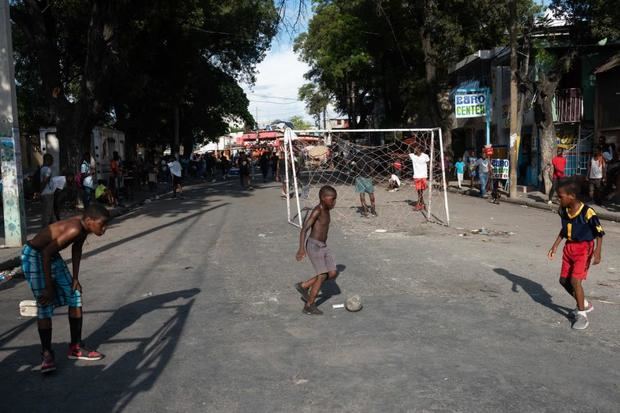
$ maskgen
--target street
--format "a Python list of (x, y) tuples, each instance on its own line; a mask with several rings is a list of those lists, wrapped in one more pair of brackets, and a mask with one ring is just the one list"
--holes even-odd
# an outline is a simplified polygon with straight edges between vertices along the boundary
[[(66, 307), (57, 309), (53, 332), (59, 370), (47, 377), (39, 374), (40, 350), (35, 318), (19, 318), (18, 302), (32, 297), (25, 281), (16, 280), (0, 292), (0, 360), (1, 412), (90, 411), (173, 412), (339, 412), (412, 411), (513, 412), (615, 412), (620, 404), (620, 250), (620, 225), (603, 221), (606, 232), (602, 264), (593, 268), (584, 288), (595, 308), (586, 331), (573, 331), (565, 314), (575, 305), (558, 283), (560, 257), (550, 263), (545, 256), (559, 229), (559, 217), (549, 212), (505, 204), (497, 206), (469, 197), (450, 195), (452, 226), (445, 228), (412, 215), (418, 231), (377, 233), (371, 220), (353, 225), (335, 215), (328, 243), (335, 254), (342, 274), (324, 290), (323, 317), (302, 315), (302, 302), (292, 284), (312, 275), (310, 262), (295, 263), (299, 232), (286, 222), (286, 211), (276, 183), (261, 185), (255, 191), (239, 191), (236, 181), (194, 185), (181, 200), (162, 198), (115, 220), (103, 238), (88, 238), (80, 277), (84, 290), (84, 342), (107, 355), (101, 362), (68, 361), (64, 356), (69, 338)], [(360, 294), (365, 307), (358, 314), (331, 307), (353, 293)], [(485, 226), (490, 235), (475, 234), (470, 231)]]

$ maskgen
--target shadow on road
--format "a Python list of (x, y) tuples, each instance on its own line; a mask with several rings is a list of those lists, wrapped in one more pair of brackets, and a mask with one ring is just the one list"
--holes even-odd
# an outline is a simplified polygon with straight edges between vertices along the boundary
[[(11, 391), (3, 392), (2, 404), (18, 411), (61, 411), (118, 412), (126, 410), (133, 399), (143, 393), (150, 391), (173, 357), (184, 327), (200, 289), (194, 288), (153, 296), (125, 305), (114, 311), (111, 317), (96, 331), (88, 337), (87, 342), (97, 345), (104, 343), (121, 343), (125, 347), (131, 347), (116, 359), (108, 358), (90, 365), (86, 362), (75, 362), (74, 366), (62, 356), (67, 343), (56, 343), (58, 371), (48, 376), (42, 376), (34, 366), (38, 366), (38, 356), (40, 349), (38, 344), (20, 348), (3, 360), (0, 378), (0, 386)], [(149, 331), (136, 338), (114, 338), (137, 322), (140, 318), (154, 311), (164, 311), (172, 314), (148, 329), (143, 327), (135, 331)], [(30, 320), (1, 335), (4, 342), (34, 323)], [(180, 299), (187, 301), (179, 303), (172, 303)]]
[[(83, 258), (85, 258), (108, 250), (131, 241), (145, 236), (161, 230), (171, 226), (178, 225), (178, 224), (219, 208), (229, 205), (229, 203), (223, 203), (206, 209), (202, 209), (194, 213), (164, 224), (157, 226), (148, 229), (116, 241), (108, 243), (100, 247), (83, 254)], [(65, 260), (69, 263), (72, 260)]]
[(546, 291), (542, 285), (536, 282), (518, 275), (514, 274), (507, 270), (502, 268), (495, 268), (494, 272), (504, 277), (508, 280), (512, 282), (512, 291), (518, 294), (518, 286), (524, 291), (536, 302), (568, 318), (568, 316), (570, 309), (553, 303), (552, 296)]

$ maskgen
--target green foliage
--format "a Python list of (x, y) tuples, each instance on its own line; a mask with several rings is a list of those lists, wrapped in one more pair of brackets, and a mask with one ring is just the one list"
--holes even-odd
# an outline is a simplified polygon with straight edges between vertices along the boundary
[[(432, 111), (428, 101), (437, 106), (435, 97), (440, 89), (447, 89), (448, 69), (465, 56), (479, 49), (490, 48), (502, 43), (506, 35), (508, 10), (505, 2), (452, 0), (439, 1), (429, 0), (317, 0), (307, 32), (298, 37), (294, 48), (311, 67), (306, 77), (331, 95), (338, 111), (349, 115), (353, 125), (396, 126), (428, 121)], [(314, 107), (308, 99), (304, 99), (309, 108)], [(307, 90), (303, 90), (305, 96), (313, 96)], [(530, 1), (521, 0), (524, 5), (531, 5)], [(356, 124), (358, 116), (362, 122)]]
[[(243, 0), (232, 2), (208, 0), (182, 0), (171, 2), (166, 0), (104, 1), (61, 0), (53, 2), (33, 2), (24, 0), (11, 2), (20, 111), (23, 129), (36, 131), (40, 125), (69, 124), (92, 126), (98, 123), (109, 123), (140, 139), (158, 141), (169, 140), (172, 135), (172, 119), (175, 107), (180, 108), (182, 133), (199, 139), (220, 134), (227, 131), (225, 119), (235, 118), (254, 123), (247, 109), (248, 101), (238, 81), (254, 82), (256, 64), (263, 59), (277, 28), (278, 16), (272, 0)], [(79, 140), (83, 136), (70, 136)]]
[(326, 109), (330, 102), (329, 92), (313, 83), (307, 83), (299, 88), (298, 95), (299, 99), (305, 102), (307, 111), (310, 115), (314, 117), (316, 126), (320, 127), (321, 114), (325, 113)]
[(297, 130), (306, 130), (311, 129), (312, 125), (306, 121), (301, 116), (295, 115), (290, 118), (289, 121), (293, 124), (293, 128)]

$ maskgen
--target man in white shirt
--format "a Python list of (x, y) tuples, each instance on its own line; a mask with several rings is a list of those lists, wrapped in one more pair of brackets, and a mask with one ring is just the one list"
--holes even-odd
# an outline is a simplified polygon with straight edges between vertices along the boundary
[(53, 156), (50, 154), (45, 154), (43, 158), (43, 165), (40, 170), (41, 203), (42, 205), (42, 216), (41, 227), (44, 228), (54, 222), (53, 208), (54, 206), (54, 195), (55, 191), (54, 182), (52, 178), (52, 172)]
[(173, 197), (176, 198), (177, 196), (177, 190), (181, 195), (182, 191), (182, 167), (178, 159), (178, 155), (177, 154), (172, 162), (168, 163), (168, 167), (170, 170), (172, 178), (173, 193)]
[(95, 170), (91, 157), (90, 153), (86, 152), (83, 157), (83, 159), (80, 168), (80, 182), (82, 187), (83, 205), (85, 211), (88, 208), (93, 197), (95, 187), (93, 177)]
[(427, 154), (423, 153), (420, 146), (417, 146), (413, 154), (408, 154), (413, 164), (413, 170), (414, 186), (417, 191), (418, 199), (414, 210), (419, 210), (426, 209), (424, 198), (424, 192), (427, 188), (428, 168), (428, 163), (430, 162), (430, 158)]

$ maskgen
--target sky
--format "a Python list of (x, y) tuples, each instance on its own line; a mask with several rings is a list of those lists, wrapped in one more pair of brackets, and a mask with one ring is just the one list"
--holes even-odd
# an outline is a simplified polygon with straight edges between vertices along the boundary
[[(305, 83), (304, 74), (310, 69), (308, 65), (300, 61), (293, 51), (293, 44), (295, 37), (306, 29), (310, 14), (308, 9), (297, 27), (296, 33), (291, 34), (282, 29), (274, 39), (272, 45), (265, 58), (257, 67), (256, 81), (254, 85), (242, 85), (250, 101), (249, 110), (259, 124), (269, 123), (274, 120), (287, 120), (296, 115), (301, 116), (309, 122), (314, 124), (313, 118), (306, 112), (304, 102), (297, 100), (298, 89)], [(287, 0), (288, 11), (284, 17), (290, 19), (296, 16), (297, 5), (299, 0)]]

